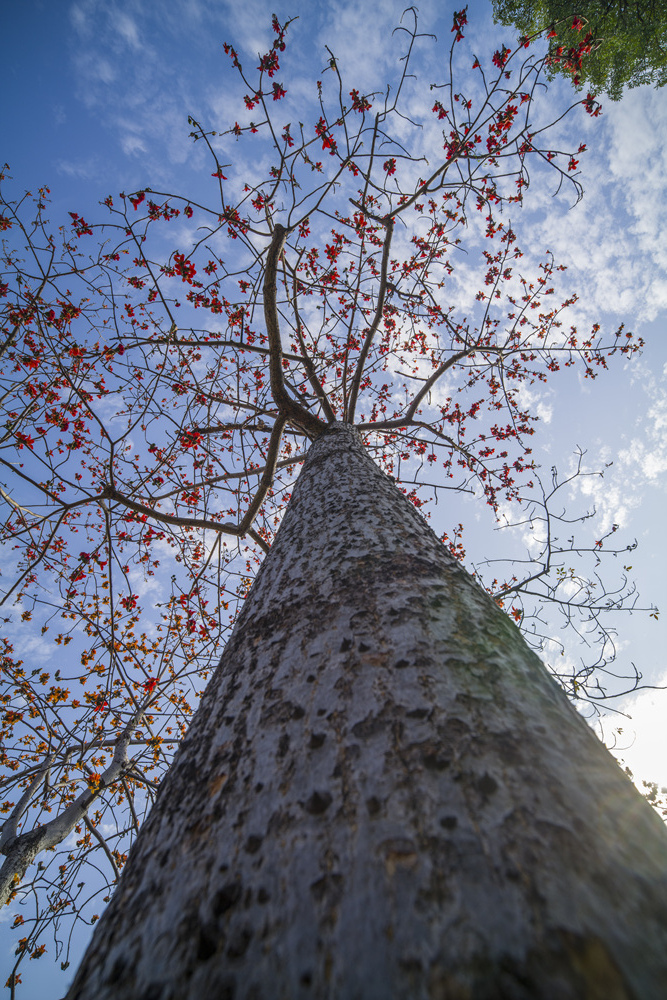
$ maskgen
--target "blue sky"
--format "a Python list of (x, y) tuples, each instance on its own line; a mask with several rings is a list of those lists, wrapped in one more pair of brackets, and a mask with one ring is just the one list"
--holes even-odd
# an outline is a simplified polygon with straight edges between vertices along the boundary
[[(294, 118), (326, 65), (325, 42), (336, 53), (351, 84), (364, 92), (382, 85), (400, 49), (390, 33), (400, 19), (404, 3), (338, 0), (325, 7), (311, 1), (230, 3), (225, 0), (73, 0), (24, 0), (22, 4), (4, 5), (0, 22), (5, 40), (2, 65), (3, 121), (1, 158), (10, 164), (16, 192), (47, 184), (52, 190), (54, 219), (73, 209), (87, 218), (106, 194), (148, 186), (192, 191), (200, 181), (203, 159), (188, 137), (188, 113), (216, 127), (239, 118), (239, 91), (221, 47), (226, 39), (251, 58), (267, 46), (272, 11), (282, 20), (296, 15), (282, 77), (289, 92), (286, 115)], [(603, 530), (618, 522), (624, 540), (640, 542), (631, 558), (632, 572), (646, 601), (667, 609), (664, 563), (666, 533), (664, 513), (667, 482), (667, 407), (665, 325), (667, 314), (667, 204), (663, 182), (667, 172), (667, 93), (641, 87), (615, 105), (605, 101), (602, 119), (583, 123), (591, 152), (580, 161), (585, 199), (573, 209), (571, 197), (554, 198), (550, 189), (532, 186), (521, 219), (513, 220), (524, 245), (551, 250), (568, 266), (567, 279), (582, 295), (577, 310), (583, 325), (599, 318), (616, 327), (623, 321), (647, 340), (644, 356), (627, 367), (620, 363), (591, 386), (575, 376), (554, 380), (535, 402), (544, 421), (538, 432), (538, 462), (567, 471), (575, 445), (585, 449), (591, 469), (612, 462), (604, 477), (584, 480), (572, 502), (596, 506)], [(619, 724), (618, 749), (637, 775), (667, 785), (667, 691), (650, 691), (612, 704), (632, 717), (610, 715), (603, 725), (610, 741)], [(634, 660), (649, 684), (667, 684), (666, 622), (635, 615), (619, 622), (620, 660)], [(477, 559), (495, 553), (496, 537), (487, 509), (463, 500), (437, 511), (436, 527), (446, 531), (461, 519), (468, 524), (464, 543)], [(65, 991), (66, 981), (45, 958), (25, 965), (23, 1000), (54, 1000)], [(497, 47), (505, 37), (492, 23), (490, 3), (477, 1), (469, 6), (469, 37), (478, 49)], [(447, 46), (453, 5), (427, 0), (419, 4), (421, 29), (438, 33)], [(0, 924), (0, 973), (10, 963), (7, 922)], [(553, 86), (553, 101), (569, 102), (568, 85), (559, 81)], [(424, 65), (435, 66), (437, 47), (423, 41)], [(465, 266), (457, 293), (465, 301)]]

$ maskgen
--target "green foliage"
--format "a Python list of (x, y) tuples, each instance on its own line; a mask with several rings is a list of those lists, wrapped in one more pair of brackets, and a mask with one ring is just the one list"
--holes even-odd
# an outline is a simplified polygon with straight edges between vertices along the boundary
[(513, 24), (524, 34), (529, 35), (540, 30), (551, 29), (556, 33), (550, 37), (551, 50), (556, 56), (552, 64), (554, 72), (573, 73), (558, 48), (566, 53), (575, 43), (573, 36), (579, 41), (591, 35), (592, 51), (575, 77), (575, 84), (606, 92), (613, 101), (621, 98), (625, 86), (632, 87), (649, 83), (661, 88), (667, 81), (667, 0), (492, 0), (495, 20), (506, 25)]

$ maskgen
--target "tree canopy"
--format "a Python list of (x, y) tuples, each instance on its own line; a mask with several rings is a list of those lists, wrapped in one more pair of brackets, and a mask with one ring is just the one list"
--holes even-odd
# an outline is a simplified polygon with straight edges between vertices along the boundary
[[(299, 119), (282, 112), (290, 81), (281, 76), (289, 24), (273, 19), (273, 44), (250, 68), (225, 44), (236, 79), (234, 121), (216, 129), (190, 118), (191, 136), (210, 161), (206, 196), (142, 189), (105, 198), (100, 219), (71, 212), (67, 223), (50, 224), (48, 189), (16, 198), (8, 193), (8, 167), (2, 180), (3, 435), (0, 456), (6, 512), (2, 538), (17, 571), (5, 574), (3, 603), (38, 640), (56, 645), (52, 670), (34, 666), (5, 640), (2, 663), (3, 871), (8, 896), (20, 900), (18, 958), (42, 954), (41, 934), (51, 924), (67, 938), (73, 920), (93, 921), (120, 869), (265, 552), (269, 550), (308, 446), (333, 419), (356, 424), (370, 453), (420, 510), (448, 490), (467, 490), (495, 510), (508, 503), (542, 541), (532, 559), (482, 583), (545, 655), (555, 647), (541, 609), (550, 601), (569, 628), (593, 641), (594, 655), (587, 663), (560, 665), (561, 642), (551, 666), (571, 696), (602, 697), (613, 649), (603, 612), (637, 605), (628, 577), (606, 588), (597, 570), (604, 555), (625, 550), (565, 513), (560, 501), (568, 480), (541, 481), (530, 452), (537, 418), (526, 390), (571, 367), (592, 381), (615, 358), (631, 358), (642, 343), (627, 330), (576, 329), (566, 316), (576, 299), (558, 294), (560, 265), (546, 249), (534, 272), (526, 267), (508, 214), (519, 210), (529, 183), (568, 187), (575, 200), (582, 194), (576, 171), (586, 143), (551, 139), (554, 116), (540, 85), (551, 62), (530, 41), (477, 57), (462, 45), (467, 18), (463, 10), (453, 17), (451, 50), (441, 79), (429, 84), (414, 76), (421, 36), (413, 12), (405, 14), (401, 67), (385, 92), (367, 94), (352, 86), (333, 51)], [(479, 266), (461, 309), (451, 299), (464, 249)], [(589, 95), (567, 113), (596, 118), (600, 105)], [(442, 539), (459, 558), (465, 558), (460, 529), (454, 526)], [(89, 893), (84, 871), (89, 864), (103, 873)]]
[[(667, 81), (667, 4), (662, 0), (542, 0), (493, 0), (494, 16), (502, 24), (515, 26), (526, 35), (547, 30), (550, 41), (550, 63), (552, 70), (574, 78), (577, 85), (606, 93), (614, 100), (619, 100), (625, 88), (649, 83), (661, 88)], [(588, 57), (581, 63), (580, 56), (584, 48)]]

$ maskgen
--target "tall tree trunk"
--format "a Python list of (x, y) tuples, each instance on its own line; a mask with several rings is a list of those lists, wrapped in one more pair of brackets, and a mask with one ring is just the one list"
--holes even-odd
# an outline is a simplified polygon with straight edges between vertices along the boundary
[(215, 675), (75, 979), (68, 998), (155, 1000), (295, 1000), (326, 997), (332, 1000), (537, 1000), (660, 1000), (667, 989), (667, 832), (569, 702), (511, 623), (450, 555), (414, 508), (366, 455), (354, 430), (334, 424), (311, 448), (273, 547), (265, 560)]

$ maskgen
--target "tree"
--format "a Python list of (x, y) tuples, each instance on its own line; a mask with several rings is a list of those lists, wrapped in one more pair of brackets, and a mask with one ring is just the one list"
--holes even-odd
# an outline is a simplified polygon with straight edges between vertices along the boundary
[[(274, 19), (274, 41), (252, 83), (232, 46), (225, 47), (244, 84), (246, 114), (220, 135), (191, 120), (194, 140), (212, 156), (217, 203), (144, 189), (107, 204), (108, 221), (91, 224), (78, 214), (54, 236), (45, 218), (48, 191), (40, 192), (33, 211), (4, 199), (3, 228), (19, 240), (4, 250), (6, 394), (6, 496), (10, 509), (4, 538), (19, 550), (20, 572), (4, 598), (21, 602), (22, 616), (76, 652), (82, 667), (30, 672), (5, 649), (4, 764), (17, 797), (4, 803), (4, 889), (10, 898), (38, 855), (57, 849), (28, 879), (37, 905), (30, 931), (19, 943), (19, 957), (41, 953), (40, 932), (87, 913), (82, 868), (96, 847), (115, 880), (126, 859), (127, 847), (184, 732), (217, 646), (244, 604), (225, 655), (229, 661), (255, 628), (264, 579), (297, 573), (301, 557), (328, 571), (321, 598), (263, 620), (262, 644), (289, 623), (289, 650), (301, 626), (320, 633), (320, 610), (332, 578), (345, 578), (345, 558), (327, 564), (313, 537), (297, 560), (287, 524), (311, 525), (301, 495), (325, 498), (330, 487), (307, 485), (314, 472), (339, 469), (340, 511), (359, 553), (367, 530), (370, 548), (353, 576), (357, 612), (362, 589), (373, 606), (384, 607), (381, 585), (408, 586), (414, 603), (432, 556), (439, 601), (454, 565), (411, 507), (424, 505), (424, 489), (469, 489), (494, 507), (536, 495), (519, 516), (547, 520), (543, 553), (522, 577), (489, 581), (489, 590), (540, 645), (536, 619), (521, 599), (540, 585), (573, 622), (600, 631), (600, 660), (570, 674), (570, 691), (596, 696), (609, 651), (601, 610), (635, 606), (631, 585), (609, 594), (563, 563), (581, 553), (599, 561), (608, 540), (559, 542), (550, 500), (560, 487), (541, 493), (528, 445), (535, 419), (523, 401), (522, 385), (538, 384), (560, 368), (578, 365), (590, 379), (614, 356), (630, 357), (642, 344), (625, 331), (580, 333), (562, 322), (572, 298), (553, 306), (558, 266), (547, 253), (533, 279), (523, 275), (516, 234), (500, 212), (520, 203), (530, 178), (547, 171), (579, 193), (576, 152), (548, 146), (549, 108), (534, 101), (545, 66), (543, 56), (497, 50), (486, 73), (476, 58), (469, 93), (451, 77), (436, 88), (430, 121), (413, 122), (404, 112), (417, 93), (408, 67), (421, 37), (415, 25), (406, 31), (406, 53), (395, 88), (382, 95), (347, 91), (333, 53), (317, 94), (316, 128), (275, 123), (286, 90), (277, 79), (287, 26)], [(517, 710), (530, 717), (554, 701), (578, 759), (596, 759), (658, 857), (664, 835), (623, 778), (524, 651), (541, 695)], [(415, 703), (410, 724), (430, 732), (409, 775), (441, 782), (473, 722), (440, 702), (432, 715)], [(477, 212), (481, 221), (481, 286), (462, 317), (446, 304), (463, 226), (475, 233)], [(378, 556), (377, 519), (361, 523), (349, 501), (363, 490), (359, 475), (383, 504), (390, 550), (407, 552), (398, 570), (370, 571)], [(362, 699), (340, 730), (401, 733), (404, 700), (377, 722), (373, 703)], [(307, 718), (301, 698), (272, 684), (273, 664), (254, 636), (280, 726)], [(350, 635), (333, 632), (321, 648), (380, 664), (356, 625)], [(601, 960), (586, 921), (565, 931), (574, 964)], [(391, 834), (387, 866), (392, 875), (413, 868), (407, 836)], [(460, 786), (487, 800), (500, 784), (495, 770), (471, 771)], [(303, 800), (306, 816), (330, 818), (334, 794), (318, 784)], [(400, 683), (416, 665), (390, 645), (385, 654)], [(334, 738), (309, 720), (300, 724), (314, 751)], [(179, 218), (193, 245), (177, 251), (165, 231)], [(328, 901), (341, 884), (333, 858), (319, 888)], [(490, 629), (516, 644), (514, 628), (498, 610)], [(455, 13), (450, 67), (464, 35), (465, 12)], [(290, 728), (281, 731), (275, 754), (290, 766)], [(368, 814), (385, 822), (382, 796), (366, 795)], [(258, 832), (243, 830), (248, 858), (259, 853)], [(443, 629), (430, 637), (424, 622), (423, 648), (433, 657)], [(612, 844), (604, 864), (617, 863), (630, 841)], [(595, 116), (599, 106), (589, 97), (572, 108)], [(475, 712), (475, 746), (483, 746), (486, 730)], [(364, 458), (352, 424), (383, 471)], [(454, 555), (463, 554), (459, 532), (445, 539)], [(499, 662), (506, 652), (489, 649), (478, 662)], [(413, 552), (400, 532), (408, 527), (420, 541)], [(306, 690), (317, 690), (317, 671), (307, 669)], [(252, 182), (245, 171), (246, 155), (259, 165)], [(322, 546), (342, 546), (319, 526)], [(458, 830), (459, 817), (451, 813), (440, 828)], [(541, 780), (555, 782), (553, 754)], [(84, 250), (97, 231), (103, 241), (93, 253)], [(161, 587), (154, 613), (150, 601), (153, 582)], [(617, 951), (616, 929), (601, 947)], [(245, 601), (263, 552), (262, 574)], [(217, 795), (226, 783), (221, 772), (212, 779)], [(294, 494), (295, 469), (308, 457)], [(466, 683), (484, 686), (476, 668)], [(514, 817), (525, 814), (525, 787)], [(212, 952), (204, 931), (201, 960)], [(472, 584), (471, 607), (483, 599)], [(656, 970), (646, 955), (647, 983)], [(189, 744), (202, 749), (194, 727)]]
[[(620, 100), (624, 88), (650, 83), (661, 88), (667, 81), (667, 8), (663, 0), (637, 0), (626, 2), (606, 0), (493, 0), (494, 16), (502, 24), (515, 26), (527, 35), (547, 29), (550, 42), (550, 61), (552, 70), (576, 77), (576, 84), (607, 93), (614, 100)], [(585, 49), (587, 57), (582, 64), (581, 57)]]
[(70, 992), (70, 1000), (151, 995), (163, 997), (233, 996), (444, 997), (660, 996), (664, 983), (667, 837), (663, 826), (525, 645), (513, 625), (463, 570), (391, 482), (367, 457), (350, 425), (333, 424), (312, 446), (271, 552), (265, 561), (222, 660)]

